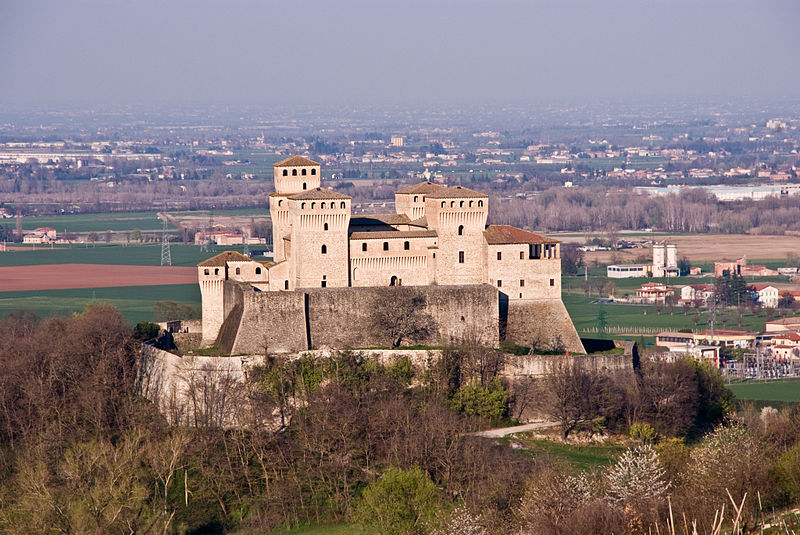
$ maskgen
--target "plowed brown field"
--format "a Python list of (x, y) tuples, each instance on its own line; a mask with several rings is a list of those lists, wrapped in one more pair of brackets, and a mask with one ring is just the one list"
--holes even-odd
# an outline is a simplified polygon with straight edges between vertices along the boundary
[(197, 283), (197, 268), (191, 267), (113, 265), (89, 264), (55, 264), (9, 267), (0, 267), (0, 291), (17, 291), (134, 286), (142, 286)]

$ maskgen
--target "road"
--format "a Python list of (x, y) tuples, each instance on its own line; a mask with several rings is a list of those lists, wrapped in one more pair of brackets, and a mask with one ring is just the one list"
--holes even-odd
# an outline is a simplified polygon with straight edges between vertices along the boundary
[(556, 422), (536, 422), (517, 426), (491, 429), (472, 433), (468, 435), (492, 438), (498, 438), (517, 433), (552, 427), (560, 425)]

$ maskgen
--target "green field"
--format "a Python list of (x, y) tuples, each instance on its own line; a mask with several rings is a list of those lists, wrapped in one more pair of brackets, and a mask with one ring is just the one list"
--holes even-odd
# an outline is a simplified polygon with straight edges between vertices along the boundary
[(534, 457), (540, 457), (544, 456), (556, 460), (563, 461), (580, 470), (590, 470), (612, 464), (627, 447), (617, 443), (610, 442), (603, 444), (580, 445), (574, 444), (567, 444), (553, 440), (528, 438), (529, 434), (523, 433), (509, 439), (523, 443), (526, 447), (524, 453)]
[[(24, 217), (22, 224), (24, 230), (31, 230), (41, 227), (50, 227), (56, 229), (58, 233), (71, 232), (103, 232), (107, 230), (116, 231), (125, 231), (137, 228), (143, 231), (148, 230), (159, 230), (163, 228), (163, 221), (158, 218), (155, 210), (145, 212), (139, 212), (83, 214), (72, 214), (49, 216)], [(13, 226), (15, 220), (9, 220)]]
[(0, 317), (16, 310), (29, 310), (41, 316), (67, 315), (84, 310), (87, 304), (98, 301), (106, 302), (118, 308), (128, 322), (153, 321), (153, 308), (156, 301), (172, 301), (196, 307), (200, 306), (200, 293), (198, 284), (142, 286), (78, 289), (7, 292), (0, 293)]
[[(154, 244), (125, 246), (121, 245), (75, 245), (71, 247), (40, 247), (35, 250), (0, 252), (0, 267), (11, 266), (73, 263), (90, 264), (138, 265), (160, 265), (161, 255), (161, 244)], [(172, 266), (195, 266), (200, 262), (226, 250), (242, 250), (242, 246), (209, 246), (206, 252), (201, 251), (200, 246), (176, 244), (170, 246)]]
[[(613, 328), (641, 328), (652, 331), (690, 329), (704, 329), (708, 327), (705, 313), (700, 314), (697, 325), (692, 320), (692, 314), (686, 315), (680, 307), (675, 307), (672, 313), (665, 307), (659, 314), (654, 306), (645, 305), (601, 304), (596, 303), (597, 297), (574, 294), (563, 294), (563, 301), (579, 334), (594, 338), (613, 338), (620, 336)], [(720, 329), (727, 328), (760, 331), (765, 329), (765, 315), (755, 316), (748, 311), (744, 314), (741, 328), (737, 325), (734, 311), (728, 311), (728, 323), (722, 324), (723, 315), (718, 312), (715, 328)], [(592, 330), (598, 327), (601, 311), (605, 311), (605, 322), (609, 333), (605, 337)]]
[(752, 381), (731, 383), (726, 386), (733, 392), (739, 400), (753, 400), (793, 402), (800, 402), (800, 379), (788, 379), (784, 380), (766, 381), (758, 382)]

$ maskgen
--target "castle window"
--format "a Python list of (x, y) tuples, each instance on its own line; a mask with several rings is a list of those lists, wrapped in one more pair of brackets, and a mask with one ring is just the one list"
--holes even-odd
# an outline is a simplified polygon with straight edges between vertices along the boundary
[(326, 280), (322, 280), (321, 283), (321, 287), (324, 288), (327, 286), (327, 282)]
[(302, 187), (303, 190), (306, 190), (307, 188), (307, 183), (303, 182)]
[(328, 231), (329, 228), (328, 223), (324, 223), (323, 231), (324, 229), (324, 231)]
[(463, 208), (464, 206), (464, 202), (463, 200), (461, 201), (460, 202), (459, 206)]
[(519, 298), (521, 299), (523, 298), (523, 294), (521, 293), (519, 293)]
[(295, 176), (297, 176), (297, 169), (293, 169), (292, 171), (292, 175)]
[(464, 251), (459, 251), (458, 255), (459, 259), (458, 262), (463, 264), (464, 262), (465, 264), (465, 256)]
[(235, 270), (235, 274), (238, 275), (242, 274), (241, 273), (241, 270), (238, 266)]
[(519, 283), (520, 288), (521, 287), (524, 287), (524, 283), (525, 283), (524, 279), (521, 279)]
[(278, 202), (278, 206), (282, 206), (282, 202), (284, 201), (280, 200)]
[(524, 251), (521, 251), (520, 254), (520, 259), (523, 260), (524, 258), (524, 253), (525, 255)]
[(311, 208), (314, 209), (316, 205), (316, 203), (314, 202), (311, 203)]
[(441, 208), (444, 208), (446, 203), (443, 200), (441, 203)]
[(284, 169), (282, 173), (283, 176), (288, 176), (288, 170)]
[(410, 243), (409, 241), (405, 241), (404, 244), (404, 250), (409, 250), (410, 248)]
[(301, 209), (305, 209), (305, 207), (306, 203), (304, 202), (302, 203), (301, 204)]
[(529, 258), (532, 259), (539, 259), (541, 258), (542, 250), (542, 246), (538, 244), (529, 244)]
[(469, 207), (473, 207), (473, 205), (474, 201), (470, 200), (469, 203)]
[(497, 259), (498, 261), (502, 260), (502, 254), (499, 250), (497, 253)]
[(554, 285), (554, 279), (550, 279), (549, 282), (551, 287), (554, 287), (555, 283)]
[(208, 275), (210, 274), (210, 270), (209, 269), (205, 269), (204, 271), (204, 275)]
[(327, 247), (326, 245), (322, 245), (321, 248), (321, 254), (327, 254)]
[(461, 224), (458, 228), (458, 235), (463, 235), (464, 226), (462, 225)]
[(284, 282), (284, 289), (287, 290), (289, 289), (289, 281), (287, 280), (285, 281)]
[(320, 207), (321, 209), (325, 209), (326, 205), (325, 207), (325, 202), (322, 202)]
[(413, 201), (416, 202), (418, 201), (418, 196), (414, 196)]
[(344, 201), (343, 200), (340, 204), (340, 208), (344, 209), (346, 206)]
[(450, 203), (450, 207), (452, 208), (455, 207), (455, 201), (451, 201)]
[(262, 271), (260, 267), (256, 267), (255, 269), (255, 273), (256, 275), (260, 275)]
[(392, 276), (390, 280), (390, 286), (398, 286), (399, 284), (399, 280), (397, 276)]
[(313, 169), (311, 169), (311, 175), (313, 175), (311, 176), (316, 175), (316, 169), (311, 168)]
[(215, 268), (214, 273), (215, 275), (219, 275), (219, 268)]
[(307, 171), (306, 169), (302, 169), (301, 174), (301, 175), (305, 176), (307, 175)]
[(354, 280), (358, 280), (358, 268), (354, 268), (353, 271), (352, 279)]
[(498, 288), (502, 287), (502, 280), (497, 280), (497, 286)]
[(365, 252), (367, 251), (367, 243), (365, 242), (363, 243), (362, 244), (362, 251)]
[(478, 201), (478, 206), (481, 207), (483, 206), (483, 201), (481, 200)]
[(388, 251), (389, 249), (389, 243), (387, 242), (383, 242), (383, 249), (384, 251)]

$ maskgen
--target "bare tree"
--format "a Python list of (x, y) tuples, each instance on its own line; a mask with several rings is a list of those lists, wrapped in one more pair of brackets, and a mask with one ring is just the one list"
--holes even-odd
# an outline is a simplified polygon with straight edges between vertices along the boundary
[(371, 308), (373, 312), (370, 323), (370, 330), (375, 339), (390, 339), (392, 347), (399, 347), (405, 339), (410, 339), (418, 343), (428, 340), (433, 332), (434, 319), (426, 310), (427, 302), (426, 296), (410, 288), (395, 287), (390, 289), (390, 296), (380, 295), (375, 298)]

